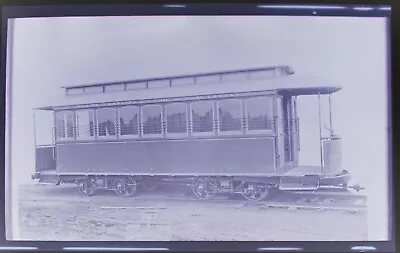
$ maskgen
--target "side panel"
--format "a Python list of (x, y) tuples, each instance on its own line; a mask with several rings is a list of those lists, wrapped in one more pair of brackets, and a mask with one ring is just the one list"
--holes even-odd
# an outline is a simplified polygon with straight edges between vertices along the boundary
[(45, 146), (41, 147), (37, 147), (36, 150), (36, 172), (46, 171), (51, 170), (56, 170), (56, 162), (54, 158), (54, 146)]
[(341, 172), (343, 168), (342, 167), (341, 146), (341, 142), (340, 138), (333, 138), (331, 139), (327, 139), (322, 141), (323, 149), (324, 173), (327, 174), (332, 174)]
[(57, 145), (57, 159), (59, 172), (67, 174), (97, 173), (114, 174), (174, 174), (235, 173), (274, 173), (274, 138), (248, 138), (246, 139), (223, 139), (164, 141), (141, 141), (119, 142), (75, 143), (69, 143)]

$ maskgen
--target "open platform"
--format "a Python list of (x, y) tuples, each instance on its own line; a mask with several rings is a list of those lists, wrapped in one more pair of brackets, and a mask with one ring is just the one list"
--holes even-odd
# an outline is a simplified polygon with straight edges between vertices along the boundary
[(32, 177), (32, 179), (39, 179), (39, 183), (46, 184), (59, 184), (59, 176), (56, 170), (44, 170), (37, 173), (35, 173)]

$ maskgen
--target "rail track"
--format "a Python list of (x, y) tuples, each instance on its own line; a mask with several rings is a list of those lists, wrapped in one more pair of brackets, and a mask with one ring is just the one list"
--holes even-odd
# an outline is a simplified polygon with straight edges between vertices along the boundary
[[(252, 201), (244, 200), (240, 195), (227, 195), (215, 196), (214, 198), (206, 200), (196, 198), (189, 190), (184, 191), (180, 190), (172, 191), (165, 191), (165, 188), (149, 193), (141, 193), (133, 198), (135, 201), (153, 201), (184, 202), (192, 203), (195, 202), (209, 206), (209, 205), (239, 208), (249, 208), (254, 207), (262, 209), (274, 208), (294, 210), (316, 210), (320, 211), (329, 210), (338, 210), (352, 212), (365, 212), (367, 208), (367, 197), (362, 194), (358, 194), (346, 191), (338, 191), (334, 192), (326, 191), (302, 192), (275, 192), (271, 197), (266, 200), (260, 201)], [(103, 207), (107, 209), (112, 207)], [(114, 207), (117, 208), (125, 208), (123, 207)]]
[[(320, 211), (329, 210), (336, 210), (352, 212), (365, 212), (367, 209), (367, 197), (361, 193), (356, 193), (342, 190), (326, 191), (328, 190), (316, 191), (273, 192), (268, 199), (261, 201), (251, 201), (245, 200), (239, 195), (218, 195), (211, 199), (204, 200), (196, 198), (189, 187), (183, 186), (163, 185), (154, 191), (148, 192), (144, 190), (140, 190), (136, 196), (125, 199), (117, 205), (111, 206), (102, 206), (106, 209), (123, 209), (136, 208), (130, 205), (134, 202), (140, 203), (147, 202), (176, 202), (177, 204), (192, 203), (196, 202), (209, 206), (215, 206), (237, 208), (283, 209), (294, 210), (316, 210)], [(98, 197), (114, 197), (113, 193), (109, 191), (98, 191), (93, 197), (88, 196), (83, 199), (88, 202), (92, 198), (95, 202)], [(117, 195), (115, 199), (120, 199)]]
[[(202, 203), (208, 206), (212, 205), (220, 207), (231, 207), (239, 209), (244, 208), (253, 207), (257, 207), (260, 209), (269, 209), (269, 208), (293, 210), (307, 210), (330, 211), (346, 211), (352, 213), (366, 212), (367, 206), (364, 204), (353, 203), (353, 204), (348, 203), (332, 202), (294, 202), (278, 200), (274, 201), (265, 201), (251, 202), (243, 200), (238, 200), (220, 199), (216, 198), (211, 200), (201, 200), (193, 198), (172, 197), (148, 196), (139, 196), (134, 199), (136, 200), (147, 201), (161, 201), (176, 202), (180, 204), (183, 202), (189, 203), (190, 202), (195, 202)], [(104, 206), (103, 209), (123, 209), (136, 208), (138, 207), (122, 206)], [(160, 206), (159, 209), (163, 209)]]
[[(365, 206), (355, 203), (355, 199), (363, 199), (359, 196), (344, 196), (340, 193), (340, 199), (334, 202), (324, 200), (333, 195), (323, 196), (319, 193), (281, 193), (268, 200), (259, 202), (243, 200), (239, 194), (236, 199), (231, 196), (217, 196), (213, 199), (207, 200), (199, 200), (192, 196), (181, 191), (166, 191), (166, 187), (152, 193), (139, 191), (135, 196), (128, 198), (121, 198), (114, 192), (107, 190), (99, 190), (94, 196), (81, 196), (74, 185), (61, 185), (59, 186), (31, 186), (20, 188), (19, 208), (21, 229), (23, 238), (32, 239), (34, 235), (36, 240), (54, 240), (58, 239), (76, 241), (97, 238), (101, 240), (126, 240), (130, 241), (151, 240), (170, 240), (177, 241), (200, 240), (210, 241), (221, 240), (261, 240), (266, 241), (299, 239), (300, 240), (330, 240), (334, 238), (338, 240), (363, 240), (367, 230)], [(316, 201), (316, 195), (321, 197)], [(173, 234), (167, 236), (168, 231)]]

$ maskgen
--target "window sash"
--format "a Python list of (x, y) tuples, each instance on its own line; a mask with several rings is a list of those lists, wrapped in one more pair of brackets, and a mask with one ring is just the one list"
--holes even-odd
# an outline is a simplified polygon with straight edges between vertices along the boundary
[[(215, 116), (214, 103), (209, 101), (198, 101), (190, 104), (190, 115), (191, 127), (191, 131), (192, 135), (197, 136), (195, 135), (200, 136), (214, 135), (215, 133)], [(195, 106), (200, 103), (207, 104), (209, 104), (210, 105), (211, 113), (211, 117), (210, 122), (207, 122), (206, 127), (209, 128), (210, 126), (211, 130), (209, 131), (205, 131), (199, 132), (201, 131), (195, 131), (195, 121), (193, 118), (193, 111), (195, 110)], [(207, 110), (208, 113), (210, 110)], [(200, 128), (202, 127), (200, 124)], [(201, 123), (201, 121), (198, 122)], [(211, 123), (210, 125), (208, 124)]]
[[(56, 128), (56, 136), (55, 134), (56, 140), (71, 140), (75, 138), (74, 127), (75, 124), (74, 119), (74, 112), (72, 111), (61, 111), (56, 113), (55, 119), (56, 123), (55, 130)], [(59, 129), (60, 126), (62, 126), (62, 129)], [(68, 125), (70, 124), (70, 130), (68, 126)]]
[[(243, 109), (242, 100), (238, 99), (228, 99), (217, 102), (217, 108), (218, 114), (217, 112), (218, 118), (218, 134), (221, 135), (228, 135), (242, 133), (243, 131), (243, 120), (244, 122), (243, 115)], [(236, 116), (238, 115), (232, 115), (234, 116), (233, 120), (238, 122), (233, 124), (235, 125), (233, 126), (240, 128), (238, 129), (234, 129), (222, 130), (226, 127), (225, 124), (221, 118), (221, 113), (220, 109), (222, 108), (221, 104), (222, 104), (226, 102), (236, 102), (239, 107), (239, 117)]]
[[(245, 119), (246, 121), (246, 132), (249, 134), (265, 134), (274, 133), (275, 129), (274, 105), (273, 106), (274, 97), (272, 96), (265, 96), (261, 97), (257, 97), (251, 98), (245, 100), (246, 107), (245, 111), (246, 115)], [(255, 119), (258, 117), (249, 117), (249, 101), (264, 100), (265, 100), (268, 99), (269, 101), (268, 103), (270, 107), (268, 112), (267, 112), (258, 119)], [(271, 127), (265, 128), (259, 126), (264, 124), (270, 124), (268, 125)], [(266, 116), (266, 119), (261, 118), (264, 117)]]
[[(76, 138), (79, 140), (91, 140), (95, 138), (96, 134), (95, 124), (94, 115), (95, 115), (93, 110), (78, 110), (80, 111), (76, 111), (76, 117), (75, 115), (76, 122), (75, 127), (76, 125)], [(80, 118), (82, 119), (81, 115), (85, 115), (88, 122), (84, 122), (88, 124), (80, 124)], [(91, 121), (93, 125), (91, 127), (90, 125)], [(83, 129), (81, 133), (81, 128), (83, 128)]]
[[(166, 136), (187, 136), (189, 133), (189, 124), (190, 122), (188, 121), (189, 117), (188, 118), (187, 104), (183, 103), (174, 103), (170, 104), (165, 105), (165, 130)], [(181, 132), (175, 131), (171, 131), (170, 128), (171, 128), (170, 117), (174, 114), (181, 114), (184, 113), (184, 121), (182, 125), (180, 120), (179, 119), (177, 124), (180, 131), (181, 130), (183, 131)], [(168, 112), (172, 106), (176, 106), (178, 105), (185, 109), (178, 112), (174, 112), (171, 114)]]
[[(141, 108), (141, 119), (140, 123), (141, 125), (141, 132), (142, 136), (149, 137), (162, 137), (163, 135), (163, 120), (162, 105), (146, 105)], [(160, 116), (160, 119), (159, 124), (153, 123), (154, 124), (153, 129), (158, 130), (159, 130), (159, 133), (146, 133), (145, 129), (146, 130), (148, 130), (145, 124), (147, 123), (148, 119), (146, 116), (146, 120), (144, 120), (146, 115), (144, 109), (150, 107), (159, 107), (159, 113), (156, 117)]]
[[(139, 114), (140, 116), (139, 107), (135, 106), (124, 106), (126, 107), (121, 107), (118, 109), (117, 130), (119, 138), (138, 138), (140, 134), (140, 119)], [(121, 111), (125, 111), (126, 109), (127, 113), (128, 111), (131, 118), (128, 118), (129, 121), (133, 119), (136, 114), (136, 130), (135, 128), (131, 129), (135, 132), (134, 133), (126, 134), (122, 134), (122, 130), (123, 126), (122, 127), (121, 120), (122, 116), (121, 115)], [(133, 110), (128, 110), (128, 109), (132, 109)], [(127, 125), (129, 124), (123, 123)]]
[[(116, 138), (117, 132), (116, 112), (115, 108), (110, 107), (108, 108), (102, 108), (97, 110), (96, 113), (96, 135), (98, 138), (105, 139)], [(108, 111), (112, 112), (112, 119), (107, 119), (107, 121), (105, 121), (105, 119), (100, 120), (101, 113), (104, 112), (108, 112)], [(113, 127), (109, 127), (104, 123), (108, 121), (112, 121), (110, 122), (113, 123)], [(99, 125), (101, 124), (105, 124), (104, 129), (104, 131), (105, 135), (101, 135), (103, 131), (101, 126)], [(110, 134), (110, 132), (113, 133), (114, 134)], [(111, 129), (114, 128), (113, 130)], [(108, 135), (107, 132), (109, 133)]]

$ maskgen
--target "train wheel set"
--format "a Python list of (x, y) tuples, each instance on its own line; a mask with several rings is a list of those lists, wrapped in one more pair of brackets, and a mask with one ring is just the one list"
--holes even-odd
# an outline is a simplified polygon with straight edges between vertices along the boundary
[[(271, 191), (278, 186), (264, 182), (255, 182), (243, 180), (225, 179), (221, 179), (210, 177), (197, 177), (192, 179), (189, 185), (194, 196), (199, 199), (204, 200), (212, 199), (216, 195), (225, 193), (241, 195), (245, 199), (249, 201), (260, 201), (266, 199)], [(162, 180), (155, 180), (137, 179), (133, 177), (97, 178), (94, 177), (90, 178), (79, 179), (75, 181), (79, 194), (86, 196), (91, 196), (95, 194), (97, 190), (108, 190), (115, 191), (117, 195), (124, 198), (128, 198), (137, 195), (137, 190), (139, 187), (146, 192), (153, 192), (162, 184)]]

